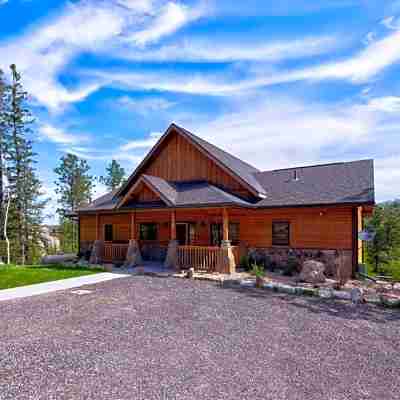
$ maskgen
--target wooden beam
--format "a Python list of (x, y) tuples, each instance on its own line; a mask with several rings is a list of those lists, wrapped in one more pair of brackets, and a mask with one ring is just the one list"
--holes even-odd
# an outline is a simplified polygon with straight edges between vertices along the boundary
[(171, 240), (176, 240), (176, 215), (175, 210), (172, 210), (171, 213), (171, 222), (170, 220), (171, 226)]
[(99, 230), (100, 226), (99, 215), (97, 212), (96, 217), (96, 240), (99, 240)]
[(226, 208), (223, 208), (223, 239), (224, 241), (228, 241), (229, 239), (229, 217), (228, 212)]
[(132, 213), (131, 214), (130, 234), (130, 238), (131, 240), (135, 240), (136, 238), (136, 223), (135, 212), (134, 212)]

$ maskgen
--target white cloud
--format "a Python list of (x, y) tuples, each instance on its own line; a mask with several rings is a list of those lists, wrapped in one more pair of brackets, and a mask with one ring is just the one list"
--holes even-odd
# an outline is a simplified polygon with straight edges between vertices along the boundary
[(196, 13), (191, 13), (189, 8), (181, 4), (170, 2), (163, 7), (161, 12), (152, 22), (149, 26), (142, 30), (135, 33), (127, 39), (134, 41), (137, 45), (141, 46), (158, 41), (162, 37), (174, 33), (186, 24), (191, 20), (200, 16)]
[(387, 200), (400, 199), (400, 156), (396, 155), (384, 157), (375, 159), (375, 180), (376, 192), (378, 197), (378, 201)]
[(46, 138), (51, 141), (60, 144), (76, 144), (88, 140), (88, 137), (85, 135), (70, 134), (65, 132), (61, 129), (48, 124), (42, 124), (39, 128), (39, 133), (42, 137)]
[(162, 46), (158, 48), (144, 51), (139, 51), (134, 48), (124, 48), (118, 52), (118, 56), (126, 59), (142, 61), (154, 61), (159, 62), (163, 61), (204, 62), (260, 61), (281, 61), (286, 59), (290, 59), (307, 57), (328, 52), (339, 45), (339, 41), (338, 37), (332, 36), (325, 36), (321, 37), (307, 37), (300, 39), (283, 41), (269, 42), (253, 40), (251, 41), (241, 38), (230, 38), (230, 40), (206, 39), (201, 39), (197, 37), (193, 37), (182, 40), (176, 43)]
[[(106, 49), (112, 50), (116, 44), (130, 37), (137, 35), (137, 41), (142, 44), (155, 41), (179, 28), (194, 18), (193, 9), (181, 6), (176, 3), (161, 1), (153, 2), (149, 0), (129, 1), (114, 0), (110, 1), (83, 0), (78, 3), (68, 3), (60, 15), (44, 22), (38, 26), (33, 27), (20, 37), (0, 44), (0, 68), (5, 69), (12, 63), (16, 64), (23, 76), (25, 86), (38, 102), (55, 111), (62, 109), (66, 104), (73, 103), (84, 99), (107, 83), (98, 79), (81, 82), (74, 88), (67, 88), (58, 81), (58, 76), (69, 64), (76, 57), (83, 52), (97, 52)], [(177, 16), (181, 7), (185, 18), (180, 20)], [(176, 14), (173, 24), (166, 16), (172, 17)], [(149, 27), (155, 28), (149, 32)]]
[(128, 96), (124, 96), (120, 98), (114, 103), (116, 107), (121, 107), (130, 111), (144, 115), (148, 115), (150, 113), (163, 111), (173, 107), (176, 103), (172, 102), (160, 97), (152, 97), (141, 99), (135, 99)]
[(400, 97), (392, 96), (388, 96), (384, 97), (374, 98), (369, 101), (368, 106), (372, 110), (380, 111), (388, 113), (400, 113)]
[(383, 25), (388, 29), (394, 30), (398, 30), (400, 27), (400, 21), (393, 16), (391, 16), (382, 20), (381, 23)]

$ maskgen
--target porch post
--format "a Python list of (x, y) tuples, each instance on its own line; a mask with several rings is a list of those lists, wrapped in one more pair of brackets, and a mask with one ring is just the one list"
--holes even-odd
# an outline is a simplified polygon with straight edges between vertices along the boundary
[(126, 259), (124, 265), (125, 268), (131, 268), (135, 267), (143, 262), (142, 259), (139, 244), (136, 239), (136, 218), (135, 212), (130, 214), (130, 235), (129, 246), (127, 252)]
[(223, 239), (221, 243), (221, 247), (223, 252), (222, 264), (219, 272), (224, 273), (230, 274), (235, 272), (236, 265), (235, 264), (235, 260), (232, 249), (230, 240), (229, 239), (229, 218), (228, 211), (225, 207), (222, 211), (223, 223)]
[(173, 208), (173, 210), (171, 210), (170, 219), (171, 230), (170, 235), (170, 241), (168, 245), (168, 247), (166, 259), (164, 265), (167, 269), (168, 268), (176, 269), (177, 265), (178, 242), (176, 239), (176, 212)]
[(94, 241), (93, 245), (89, 262), (91, 264), (101, 264), (102, 262), (103, 255), (104, 251), (104, 244), (100, 237), (99, 233), (100, 223), (100, 216), (97, 212), (96, 217), (96, 231), (95, 236), (96, 240)]

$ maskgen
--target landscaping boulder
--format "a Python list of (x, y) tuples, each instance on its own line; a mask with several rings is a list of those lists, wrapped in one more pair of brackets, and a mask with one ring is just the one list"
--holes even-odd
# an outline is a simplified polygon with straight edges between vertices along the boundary
[(63, 254), (61, 255), (49, 255), (42, 258), (41, 262), (43, 265), (56, 264), (64, 264), (69, 263), (73, 264), (73, 263), (77, 262), (78, 258), (76, 254)]
[(299, 277), (300, 281), (314, 284), (323, 283), (327, 280), (324, 274), (325, 269), (325, 265), (321, 262), (313, 260), (308, 260), (303, 263), (302, 269)]
[(351, 292), (351, 299), (352, 303), (357, 304), (362, 303), (364, 300), (364, 294), (362, 289), (360, 288), (352, 288), (350, 294)]

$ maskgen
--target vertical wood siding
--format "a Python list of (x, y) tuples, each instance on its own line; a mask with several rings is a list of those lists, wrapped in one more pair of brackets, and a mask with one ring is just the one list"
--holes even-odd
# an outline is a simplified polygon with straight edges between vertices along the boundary
[(188, 141), (181, 136), (175, 133), (170, 135), (166, 142), (154, 156), (149, 165), (144, 169), (143, 173), (150, 175), (161, 177), (166, 180), (173, 181), (183, 181), (204, 180), (223, 187), (237, 194), (250, 199), (252, 196), (248, 190), (216, 164), (202, 153)]

